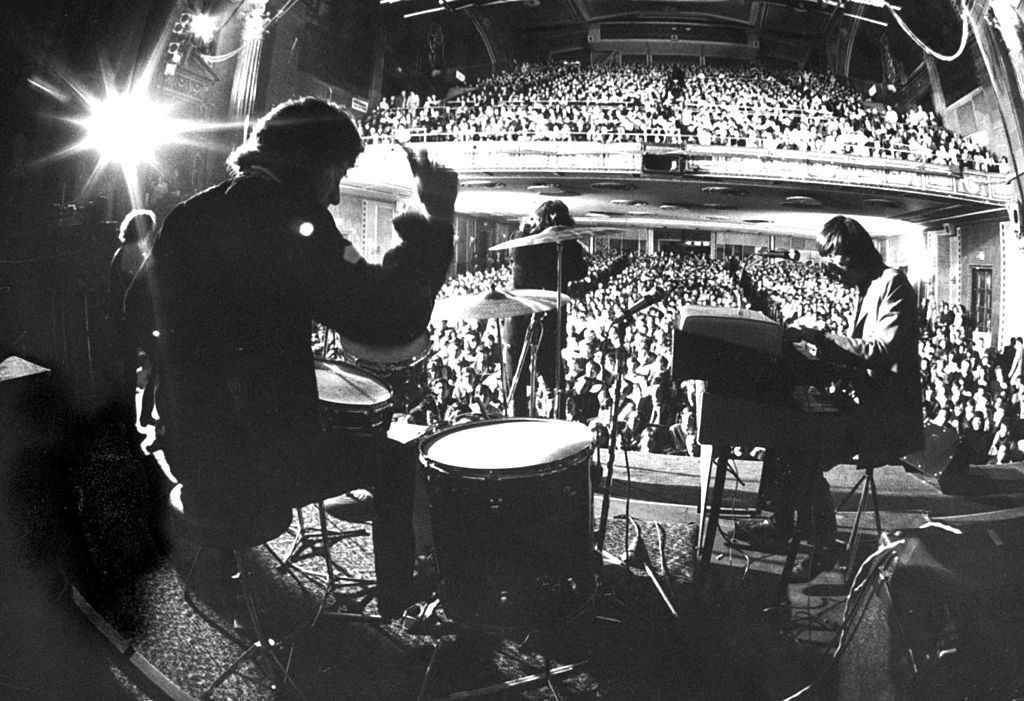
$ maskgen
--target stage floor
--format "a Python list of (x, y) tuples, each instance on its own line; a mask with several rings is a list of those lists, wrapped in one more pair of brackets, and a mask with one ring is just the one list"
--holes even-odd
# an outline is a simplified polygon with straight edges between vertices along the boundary
[[(482, 645), (471, 636), (449, 638), (428, 697), (513, 679), (547, 665), (577, 662), (583, 649), (591, 663), (564, 680), (503, 696), (536, 699), (783, 699), (815, 680), (830, 663), (848, 599), (847, 573), (841, 568), (821, 574), (808, 584), (791, 584), (780, 607), (778, 584), (784, 557), (733, 546), (725, 536), (731, 531), (730, 517), (724, 517), (709, 568), (696, 569), (691, 540), (697, 516), (699, 465), (695, 458), (619, 452), (608, 507), (609, 521), (595, 603), (598, 621), (582, 648), (547, 649), (533, 637)], [(87, 690), (92, 697), (135, 699), (158, 697), (120, 671), (141, 658), (150, 662), (187, 696), (196, 697), (239, 649), (216, 630), (217, 624), (230, 630), (238, 612), (229, 583), (206, 583), (199, 596), (207, 621), (185, 603), (181, 585), (191, 554), (187, 543), (174, 542), (170, 552), (158, 552), (142, 521), (140, 467), (110, 434), (100, 431), (78, 475), (82, 529), (100, 576), (98, 585), (82, 593), (89, 606), (67, 607), (74, 599), (43, 571), (9, 569), (0, 580), (8, 607), (0, 619), (19, 652), (5, 643), (0, 686), (25, 689), (24, 699)], [(295, 666), (311, 699), (416, 699), (438, 636), (435, 631), (409, 633), (397, 627), (333, 621), (312, 630), (296, 650)], [(955, 480), (940, 480), (896, 466), (879, 469), (875, 475), (884, 531), (916, 528), (933, 520), (958, 525), (973, 521), (1004, 521), (1024, 514), (1024, 472), (1020, 465), (975, 467)], [(277, 569), (269, 555), (259, 554), (259, 573), (265, 605), (277, 631), (310, 616), (320, 596), (317, 584), (303, 587)], [(739, 459), (725, 489), (724, 509), (744, 517), (756, 506), (761, 463)], [(358, 575), (372, 576), (372, 546), (365, 535), (337, 544), (332, 551), (341, 566)], [(257, 669), (248, 669), (246, 679), (234, 678), (214, 698), (272, 699)], [(837, 504), (860, 476), (851, 466), (839, 466), (827, 473)], [(879, 540), (871, 518), (866, 519), (861, 555), (867, 556)], [(839, 510), (840, 536), (850, 529), (855, 501)], [(105, 641), (79, 612), (94, 610), (109, 636)], [(421, 492), (416, 511), (421, 534), (430, 513)], [(624, 525), (627, 513), (640, 527), (642, 548)], [(596, 494), (592, 513), (597, 524), (606, 498)], [(280, 555), (288, 546), (287, 534), (271, 544)], [(352, 604), (358, 597), (345, 594), (342, 603)]]

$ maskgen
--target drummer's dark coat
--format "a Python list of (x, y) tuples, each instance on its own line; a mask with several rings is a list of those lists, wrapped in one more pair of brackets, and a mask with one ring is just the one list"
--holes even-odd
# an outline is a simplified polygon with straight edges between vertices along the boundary
[(307, 447), (317, 431), (318, 397), (311, 345), (311, 321), (319, 321), (353, 339), (380, 344), (407, 342), (426, 329), (436, 294), (445, 280), (453, 252), (451, 224), (408, 214), (395, 221), (403, 242), (387, 253), (381, 266), (364, 262), (338, 230), (329, 211), (309, 194), (262, 175), (242, 175), (206, 190), (178, 206), (168, 215), (151, 255), (129, 290), (125, 305), (131, 321), (156, 356), (161, 375), (157, 403), (165, 427), (168, 449), (180, 458), (171, 462), (183, 482), (201, 472), (259, 477), (256, 498), (290, 500), (288, 473), (301, 469)]

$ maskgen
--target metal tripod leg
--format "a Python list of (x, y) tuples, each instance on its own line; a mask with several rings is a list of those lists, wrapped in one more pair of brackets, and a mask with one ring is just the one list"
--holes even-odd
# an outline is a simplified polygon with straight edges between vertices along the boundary
[[(310, 527), (305, 524), (304, 507), (299, 507), (295, 509), (298, 528), (288, 552), (278, 569), (282, 571), (287, 567), (291, 567), (311, 578), (319, 580), (328, 580), (333, 576), (336, 566), (330, 554), (330, 549), (336, 544), (352, 537), (368, 535), (364, 528), (341, 530), (329, 527), (323, 500), (315, 503), (318, 513), (319, 527)], [(298, 561), (321, 554), (325, 562), (326, 575), (302, 567), (296, 564)]]
[(261, 621), (252, 589), (251, 580), (252, 574), (251, 563), (247, 548), (235, 549), (235, 556), (240, 578), (243, 599), (256, 640), (236, 658), (202, 693), (201, 698), (206, 699), (231, 675), (237, 673), (242, 664), (250, 660), (262, 660), (273, 678), (275, 691), (288, 687), (297, 697), (303, 701), (307, 698), (290, 674), (291, 646), (284, 662), (275, 650), (282, 648), (281, 641), (275, 641), (267, 635)]

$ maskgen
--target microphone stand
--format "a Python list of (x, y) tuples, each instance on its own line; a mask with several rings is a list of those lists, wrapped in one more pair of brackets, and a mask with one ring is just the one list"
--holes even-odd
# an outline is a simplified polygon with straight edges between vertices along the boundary
[[(603, 551), (609, 510), (614, 468), (615, 453), (618, 434), (618, 416), (621, 409), (621, 386), (626, 350), (624, 345), (615, 349), (616, 357), (616, 380), (612, 404), (612, 413), (610, 419), (608, 456), (606, 472), (606, 482), (602, 502), (598, 533), (598, 551)], [(617, 323), (614, 328), (619, 328)], [(610, 343), (610, 339), (605, 342)]]
[[(609, 434), (609, 442), (606, 487), (602, 502), (601, 512), (598, 535), (598, 550), (603, 550), (608, 514), (613, 474), (616, 439), (618, 435), (618, 417), (621, 410), (621, 385), (627, 348), (625, 342), (624, 330), (634, 319), (638, 313), (673, 296), (679, 288), (677, 287), (666, 293), (651, 297), (642, 304), (633, 307), (625, 312), (612, 323), (612, 329), (617, 331), (623, 343), (616, 350), (616, 382), (613, 403), (613, 412)], [(610, 343), (610, 338), (605, 342), (605, 346)]]
[(555, 356), (555, 376), (554, 380), (555, 404), (555, 418), (562, 421), (565, 417), (564, 410), (564, 397), (561, 347), (563, 342), (562, 326), (563, 322), (563, 313), (561, 299), (563, 280), (563, 242), (557, 241), (556, 246), (556, 336), (554, 340)]

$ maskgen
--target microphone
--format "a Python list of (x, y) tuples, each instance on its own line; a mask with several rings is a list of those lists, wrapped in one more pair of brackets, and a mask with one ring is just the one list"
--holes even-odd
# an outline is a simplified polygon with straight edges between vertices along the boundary
[(794, 249), (788, 250), (774, 250), (763, 249), (756, 251), (754, 255), (766, 258), (775, 258), (791, 260), (795, 262), (800, 259), (800, 252)]
[(637, 313), (663, 301), (670, 294), (664, 290), (656, 290), (648, 294), (625, 310), (623, 313), (612, 322), (612, 326), (618, 326), (631, 320)]

